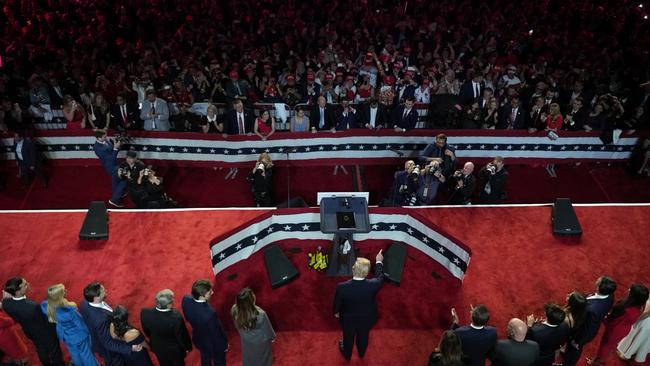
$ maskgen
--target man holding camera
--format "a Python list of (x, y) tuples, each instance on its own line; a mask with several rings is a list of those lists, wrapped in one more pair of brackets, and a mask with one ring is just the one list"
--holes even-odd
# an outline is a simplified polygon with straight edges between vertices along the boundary
[(471, 198), (476, 185), (476, 180), (473, 175), (474, 165), (472, 162), (467, 162), (461, 170), (457, 170), (449, 179), (449, 181), (452, 192), (451, 196), (449, 200), (449, 204), (456, 205), (467, 205), (471, 204)]
[(447, 180), (443, 173), (440, 163), (437, 161), (432, 161), (427, 165), (425, 166), (419, 180), (417, 192), (418, 203), (421, 205), (434, 205), (439, 186)]
[(118, 176), (123, 180), (127, 182), (127, 188), (130, 196), (137, 208), (143, 208), (144, 204), (143, 200), (146, 195), (142, 186), (138, 184), (138, 178), (140, 175), (140, 171), (145, 169), (144, 163), (138, 159), (135, 151), (127, 151), (126, 156), (126, 160), (121, 165), (118, 170)]
[(118, 165), (117, 156), (122, 143), (120, 140), (114, 142), (108, 139), (105, 130), (96, 130), (95, 132), (96, 140), (94, 146), (95, 153), (100, 160), (105, 170), (111, 178), (112, 194), (108, 202), (111, 205), (119, 208), (124, 207), (121, 203), (123, 195), (127, 185), (127, 182), (121, 179), (118, 174)]
[(504, 190), (508, 177), (508, 173), (504, 166), (504, 159), (500, 156), (496, 156), (493, 161), (489, 163), (480, 171), (479, 176), (486, 182), (480, 194), (480, 198), (481, 202), (486, 204), (495, 203), (504, 198)]
[(415, 206), (417, 203), (417, 195), (420, 179), (420, 169), (413, 160), (408, 160), (405, 164), (404, 170), (395, 173), (391, 197), (391, 202), (393, 206)]

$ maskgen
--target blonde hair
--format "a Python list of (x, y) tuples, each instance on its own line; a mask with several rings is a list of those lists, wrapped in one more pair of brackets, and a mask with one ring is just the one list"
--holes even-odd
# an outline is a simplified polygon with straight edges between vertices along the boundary
[(365, 258), (357, 258), (355, 263), (352, 268), (353, 277), (364, 278), (369, 274), (371, 264), (369, 260)]
[(65, 298), (66, 292), (65, 286), (62, 284), (57, 284), (50, 286), (47, 290), (47, 309), (48, 321), (51, 323), (57, 323), (56, 316), (56, 309), (63, 306), (76, 306), (75, 302), (70, 302)]
[(551, 103), (549, 106), (549, 113), (553, 118), (560, 114), (560, 108), (559, 104), (555, 103)]

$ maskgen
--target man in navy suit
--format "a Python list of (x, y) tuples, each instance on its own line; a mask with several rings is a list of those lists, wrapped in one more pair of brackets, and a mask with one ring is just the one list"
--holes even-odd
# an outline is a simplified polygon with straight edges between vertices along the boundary
[(500, 113), (500, 117), (496, 127), (498, 129), (526, 129), (526, 114), (521, 104), (519, 97), (514, 97), (509, 104), (503, 107)]
[(19, 173), (20, 177), (26, 185), (30, 183), (30, 177), (32, 174), (38, 177), (41, 181), (44, 187), (47, 187), (48, 179), (41, 169), (38, 159), (36, 144), (30, 138), (25, 138), (23, 132), (16, 132), (14, 135), (14, 146), (15, 158), (19, 168)]
[(245, 109), (242, 100), (236, 98), (233, 104), (233, 109), (227, 112), (225, 118), (225, 123), (226, 133), (229, 135), (251, 135), (253, 132), (253, 125), (255, 121), (255, 117), (251, 111)]
[(312, 132), (327, 130), (335, 131), (336, 123), (336, 119), (335, 114), (331, 108), (327, 103), (326, 97), (322, 95), (317, 98), (317, 103), (312, 108), (310, 112), (309, 118), (310, 130)]
[(18, 277), (13, 277), (6, 281), (4, 291), (11, 296), (3, 299), (3, 309), (13, 320), (20, 324), (24, 333), (33, 343), (36, 349), (39, 359), (44, 366), (63, 366), (65, 365), (56, 331), (55, 324), (48, 322), (47, 317), (43, 314), (39, 303), (25, 297), (30, 288), (29, 284), (24, 278)]
[(459, 326), (459, 319), (454, 308), (451, 309), (452, 317), (452, 328), (461, 340), (462, 349), (464, 354), (471, 358), (471, 366), (484, 366), (485, 360), (496, 344), (497, 338), (497, 332), (495, 328), (487, 325), (490, 317), (488, 310), (484, 305), (479, 305), (475, 307), (471, 307), (471, 317), (472, 321), (469, 325)]
[(405, 132), (415, 128), (419, 118), (419, 113), (414, 109), (415, 101), (413, 97), (407, 97), (403, 105), (398, 106), (393, 114), (393, 127), (395, 131), (400, 132)]
[(185, 319), (192, 325), (192, 340), (201, 353), (201, 366), (226, 366), (226, 358), (225, 354), (228, 349), (228, 342), (226, 334), (216, 312), (208, 302), (213, 293), (211, 283), (207, 280), (202, 279), (194, 282), (192, 289), (192, 295), (185, 296), (182, 301), (182, 308)]
[(98, 354), (103, 359), (106, 366), (121, 366), (125, 364), (121, 354), (128, 354), (142, 350), (142, 345), (136, 345), (130, 346), (123, 342), (118, 342), (112, 338), (109, 332), (109, 321), (108, 317), (114, 310), (105, 302), (106, 294), (105, 287), (98, 282), (92, 282), (85, 287), (83, 292), (85, 298), (79, 306), (79, 310), (90, 333), (93, 352)]
[(334, 300), (334, 316), (340, 319), (343, 330), (343, 339), (339, 341), (339, 350), (348, 361), (351, 357), (355, 337), (359, 357), (363, 358), (368, 345), (369, 331), (377, 320), (378, 314), (375, 298), (382, 285), (384, 276), (383, 269), (383, 257), (381, 249), (376, 257), (375, 272), (375, 279), (366, 279), (371, 267), (370, 261), (365, 258), (358, 258), (352, 268), (353, 278), (337, 285)]
[(116, 98), (116, 104), (111, 107), (110, 113), (111, 127), (120, 130), (133, 130), (142, 128), (139, 113), (137, 106), (127, 102), (127, 98), (125, 93), (119, 93)]
[(597, 292), (587, 297), (586, 319), (582, 327), (578, 329), (572, 341), (567, 345), (563, 363), (564, 366), (572, 366), (576, 364), (580, 358), (584, 346), (593, 340), (596, 336), (605, 317), (609, 312), (614, 302), (614, 293), (617, 287), (616, 283), (610, 276), (602, 276), (596, 281)]
[[(465, 82), (461, 87), (459, 93), (459, 97), (462, 105), (467, 106), (478, 100), (482, 97), (484, 88), (482, 84), (483, 80), (482, 75), (476, 74), (470, 79)], [(479, 104), (479, 108), (482, 106)]]
[(336, 120), (336, 130), (341, 131), (347, 130), (353, 128), (357, 128), (357, 122), (356, 111), (349, 105), (350, 101), (344, 98), (341, 102), (341, 110), (337, 113)]
[(528, 327), (526, 338), (538, 343), (539, 347), (540, 357), (535, 366), (551, 366), (554, 361), (556, 352), (562, 345), (566, 343), (571, 331), (568, 325), (564, 322), (565, 314), (562, 308), (558, 304), (549, 303), (544, 306), (546, 318), (544, 321), (535, 321), (533, 315), (529, 315), (527, 319)]
[(100, 160), (105, 170), (111, 178), (112, 194), (108, 202), (113, 206), (118, 207), (124, 207), (121, 203), (123, 195), (127, 186), (127, 182), (119, 178), (118, 171), (119, 165), (117, 160), (117, 156), (121, 145), (121, 141), (115, 142), (108, 139), (105, 131), (101, 130), (95, 131), (96, 141), (94, 145), (94, 149), (95, 153)]

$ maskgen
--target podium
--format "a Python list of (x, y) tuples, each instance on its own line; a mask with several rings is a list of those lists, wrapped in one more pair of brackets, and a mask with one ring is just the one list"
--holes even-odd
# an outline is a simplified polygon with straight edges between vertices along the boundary
[(357, 194), (334, 194), (324, 197), (320, 201), (320, 224), (322, 233), (333, 233), (334, 235), (330, 252), (329, 261), (329, 265), (326, 272), (327, 276), (348, 276), (352, 275), (352, 267), (356, 260), (356, 256), (353, 237), (353, 233), (367, 233), (371, 231), (368, 208), (367, 193), (364, 197)]

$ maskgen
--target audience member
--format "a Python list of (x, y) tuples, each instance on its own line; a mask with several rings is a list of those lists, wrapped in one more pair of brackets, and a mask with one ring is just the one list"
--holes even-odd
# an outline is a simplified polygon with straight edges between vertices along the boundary
[(28, 356), (28, 348), (19, 334), (18, 325), (13, 319), (2, 310), (5, 299), (11, 296), (5, 293), (4, 297), (0, 299), (0, 360), (3, 354), (10, 359), (11, 364), (26, 365)]
[(601, 339), (596, 358), (587, 358), (588, 365), (600, 365), (604, 363), (615, 349), (618, 343), (629, 333), (631, 328), (637, 321), (642, 313), (649, 296), (648, 289), (646, 286), (639, 284), (633, 284), (629, 289), (627, 297), (617, 302), (605, 319), (605, 331)]
[(496, 156), (493, 161), (489, 163), (479, 172), (479, 176), (482, 180), (484, 185), (480, 193), (480, 199), (482, 203), (492, 204), (496, 203), (505, 198), (505, 188), (508, 178), (508, 173), (505, 167), (504, 159), (500, 156)]
[(244, 108), (244, 105), (241, 99), (237, 99), (233, 101), (233, 109), (227, 112), (225, 118), (225, 130), (228, 135), (251, 135), (253, 132), (255, 118), (252, 112)]
[(250, 288), (244, 288), (238, 293), (235, 304), (231, 307), (231, 314), (236, 328), (241, 338), (242, 366), (271, 366), (273, 362), (272, 344), (276, 338), (275, 332), (265, 311), (256, 305), (256, 296)]
[(158, 177), (155, 169), (150, 164), (148, 167), (141, 170), (138, 179), (137, 184), (140, 185), (143, 191), (143, 203), (145, 208), (154, 209), (169, 208), (173, 208), (177, 207), (177, 203), (173, 199), (168, 196), (164, 190), (163, 181), (163, 177)]
[(633, 325), (629, 333), (618, 343), (617, 352), (620, 357), (625, 360), (631, 360), (633, 357), (635, 362), (642, 363), (646, 361), (647, 356), (650, 352), (650, 300), (648, 300), (645, 305), (645, 309), (643, 313)]
[(321, 95), (317, 99), (317, 104), (312, 107), (309, 117), (310, 127), (311, 132), (327, 130), (335, 131), (336, 123), (336, 118), (330, 106), (327, 105), (327, 101), (325, 97)]
[(431, 366), (458, 366), (471, 365), (469, 358), (463, 354), (461, 346), (461, 341), (458, 335), (453, 330), (445, 330), (442, 335), (437, 350), (430, 354), (428, 365)]
[(568, 324), (564, 322), (566, 316), (563, 309), (557, 304), (549, 303), (544, 305), (545, 319), (539, 320), (535, 319), (532, 314), (527, 317), (528, 332), (526, 338), (536, 342), (539, 346), (540, 357), (535, 366), (551, 366), (555, 360), (556, 354), (569, 338), (571, 330)]
[(500, 119), (498, 125), (495, 127), (498, 129), (506, 129), (510, 130), (515, 129), (522, 129), (526, 128), (526, 114), (521, 105), (519, 97), (513, 97), (507, 105), (503, 107), (500, 115)]
[(273, 190), (273, 163), (268, 153), (264, 152), (258, 158), (253, 169), (247, 178), (251, 184), (251, 187), (254, 203), (256, 207), (274, 207)]
[(42, 169), (40, 156), (37, 149), (36, 143), (30, 138), (26, 138), (23, 131), (18, 131), (14, 133), (14, 150), (15, 158), (18, 168), (18, 174), (25, 186), (29, 185), (31, 181), (31, 176), (34, 175), (40, 179), (43, 187), (47, 187), (48, 183), (48, 179)]
[(365, 258), (358, 257), (352, 268), (353, 279), (337, 284), (334, 299), (334, 316), (339, 319), (343, 332), (343, 339), (339, 341), (338, 347), (345, 359), (350, 360), (356, 339), (357, 351), (360, 358), (364, 357), (368, 344), (370, 330), (377, 320), (378, 314), (376, 296), (381, 288), (384, 279), (383, 266), (383, 255), (381, 249), (376, 256), (374, 279), (366, 279), (371, 267), (370, 261)]
[(117, 366), (124, 364), (124, 356), (127, 356), (142, 349), (140, 345), (129, 346), (123, 343), (117, 342), (112, 338), (109, 332), (109, 317), (113, 313), (113, 309), (104, 301), (106, 297), (106, 291), (103, 285), (98, 282), (92, 282), (85, 287), (83, 291), (84, 299), (79, 307), (79, 311), (87, 327), (91, 337), (92, 352), (100, 355), (106, 366), (112, 365)]
[(301, 107), (296, 107), (295, 111), (295, 115), (292, 117), (290, 125), (290, 132), (304, 132), (308, 131), (309, 127), (309, 119), (305, 114), (305, 110)]
[(188, 104), (184, 103), (180, 103), (182, 112), (177, 115), (181, 115), (184, 117), (180, 117), (180, 121), (177, 119), (176, 121), (183, 124), (187, 130), (189, 125), (195, 131), (206, 133), (222, 133), (226, 132), (223, 120), (220, 119), (218, 115), (218, 108), (213, 104), (208, 104), (206, 111), (206, 115), (199, 118), (198, 124), (198, 128), (195, 127), (197, 122), (196, 121), (197, 117), (192, 113), (187, 110)]
[(192, 328), (192, 341), (201, 354), (201, 366), (226, 366), (226, 353), (229, 347), (227, 334), (222, 325), (216, 312), (209, 302), (214, 292), (211, 283), (207, 280), (201, 279), (194, 282), (192, 286), (191, 295), (184, 296), (182, 302), (182, 308), (185, 318), (190, 324)]
[(109, 326), (108, 330), (110, 335), (116, 342), (120, 342), (128, 347), (132, 347), (134, 350), (139, 348), (140, 351), (127, 353), (123, 355), (125, 366), (154, 366), (147, 350), (148, 346), (142, 333), (136, 328), (132, 326), (129, 322), (127, 309), (123, 305), (118, 305), (112, 312), (108, 314), (108, 320)]
[(110, 115), (110, 125), (119, 131), (142, 129), (138, 106), (128, 102), (128, 97), (126, 93), (121, 93), (116, 96), (116, 103), (111, 107), (109, 115)]
[(127, 182), (121, 179), (118, 174), (118, 165), (117, 156), (122, 143), (120, 140), (115, 142), (107, 137), (106, 131), (102, 130), (96, 130), (95, 133), (96, 140), (94, 144), (94, 152), (101, 162), (104, 169), (111, 178), (111, 190), (112, 188), (111, 198), (108, 200), (109, 204), (115, 207), (123, 207), (122, 203), (123, 194), (127, 186)]
[(143, 121), (144, 125), (143, 126), (144, 130), (149, 131), (169, 131), (171, 126), (169, 120), (170, 115), (167, 101), (157, 97), (156, 91), (153, 89), (146, 90), (146, 100), (142, 102), (142, 107), (140, 111), (140, 117)]
[(414, 108), (415, 102), (414, 98), (409, 96), (405, 99), (404, 104), (397, 107), (394, 112), (392, 120), (393, 122), (393, 127), (396, 132), (405, 132), (414, 128), (415, 128), (419, 118), (419, 115), (416, 109)]
[(110, 105), (101, 92), (96, 92), (89, 107), (88, 118), (95, 129), (107, 129), (111, 128), (110, 123)]
[(471, 199), (476, 186), (476, 180), (473, 174), (474, 166), (473, 162), (466, 162), (461, 170), (455, 171), (449, 178), (449, 185), (451, 189), (451, 196), (449, 200), (449, 204), (464, 205), (471, 204)]
[(538, 344), (534, 341), (526, 339), (528, 328), (525, 322), (518, 318), (514, 318), (509, 321), (507, 330), (508, 338), (497, 341), (491, 361), (491, 366), (531, 366), (535, 364), (539, 358), (540, 354), (540, 349)]
[(75, 303), (68, 301), (65, 297), (67, 293), (64, 284), (56, 284), (51, 286), (47, 290), (47, 300), (41, 303), (41, 309), (50, 323), (56, 324), (56, 330), (59, 340), (63, 342), (66, 346), (70, 355), (73, 364), (77, 365), (92, 366), (100, 366), (91, 349), (91, 338), (88, 329), (84, 323)]
[(488, 310), (484, 305), (478, 305), (475, 307), (471, 307), (470, 316), (471, 314), (471, 324), (459, 327), (459, 319), (455, 309), (451, 308), (452, 322), (452, 328), (459, 337), (462, 349), (462, 353), (468, 356), (470, 361), (470, 366), (484, 366), (486, 360), (496, 344), (497, 340), (497, 332), (495, 328), (487, 325), (490, 317)]
[(155, 299), (155, 307), (142, 309), (140, 316), (142, 326), (144, 334), (149, 338), (149, 343), (153, 352), (158, 360), (160, 366), (185, 366), (185, 356), (192, 350), (192, 343), (182, 315), (177, 310), (173, 308), (174, 298), (173, 300), (174, 293), (168, 289), (164, 289), (157, 293)]
[(370, 130), (378, 130), (383, 128), (388, 125), (389, 121), (389, 114), (387, 109), (385, 105), (381, 104), (376, 98), (370, 98), (367, 104), (363, 105), (360, 109), (358, 119), (360, 127), (362, 126)]
[(276, 129), (276, 122), (275, 118), (271, 116), (269, 110), (265, 110), (261, 112), (260, 116), (256, 118), (254, 125), (253, 131), (260, 139), (265, 140), (275, 133)]
[[(63, 109), (62, 107), (63, 114), (67, 122), (66, 129), (73, 130), (86, 129), (88, 120), (87, 117), (86, 112), (82, 106), (75, 100), (69, 95), (65, 95), (63, 101)], [(91, 120), (90, 125), (94, 128), (96, 127)]]
[(335, 117), (336, 121), (336, 125), (335, 129), (338, 131), (344, 131), (353, 128), (357, 128), (357, 122), (356, 111), (350, 106), (350, 101), (346, 99), (341, 99), (341, 108)]

